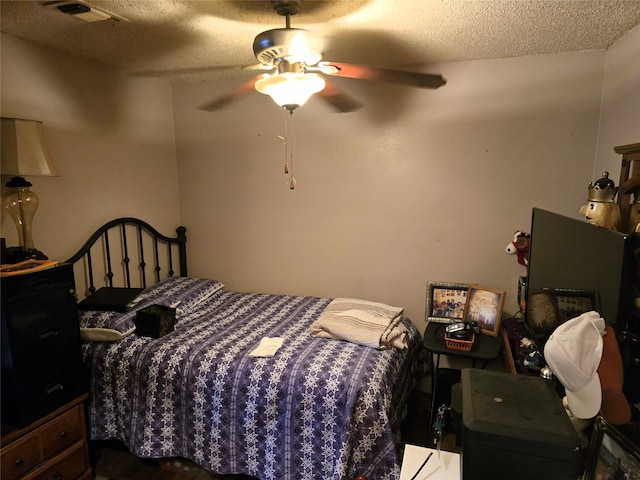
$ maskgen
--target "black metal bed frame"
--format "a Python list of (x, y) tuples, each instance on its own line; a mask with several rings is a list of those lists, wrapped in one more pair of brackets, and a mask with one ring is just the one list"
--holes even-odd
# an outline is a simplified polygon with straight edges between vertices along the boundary
[[(186, 243), (186, 227), (180, 226), (176, 229), (177, 237), (171, 237), (165, 236), (145, 221), (131, 217), (123, 217), (111, 221), (98, 228), (78, 251), (64, 262), (74, 264), (80, 262), (84, 263), (86, 292), (89, 296), (96, 291), (95, 266), (98, 261), (101, 265), (100, 274), (104, 270), (104, 278), (99, 281), (109, 287), (114, 287), (114, 265), (123, 272), (124, 287), (132, 288), (131, 271), (132, 260), (139, 273), (141, 287), (147, 288), (147, 258), (145, 254), (145, 244), (151, 241), (152, 252), (149, 256), (153, 263), (154, 283), (158, 283), (161, 279), (162, 269), (166, 266), (168, 278), (174, 275), (174, 253), (173, 248), (177, 246), (178, 271), (180, 276), (187, 276)], [(111, 248), (116, 236), (122, 249), (122, 259), (117, 259), (117, 263), (113, 262)], [(96, 249), (91, 249), (102, 239), (97, 261), (92, 254)], [(133, 232), (135, 239), (131, 239), (129, 233)], [(160, 257), (164, 250), (166, 258)]]

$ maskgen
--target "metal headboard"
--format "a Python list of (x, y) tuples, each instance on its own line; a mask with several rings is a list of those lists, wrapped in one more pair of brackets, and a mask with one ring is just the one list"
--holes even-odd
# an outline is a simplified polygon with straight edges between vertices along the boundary
[[(186, 228), (181, 226), (176, 229), (177, 237), (169, 237), (162, 234), (148, 223), (137, 218), (125, 217), (110, 221), (96, 230), (82, 247), (65, 262), (74, 264), (74, 270), (77, 292), (90, 295), (102, 286), (142, 287), (146, 289), (149, 280), (150, 285), (175, 275), (174, 265), (177, 264), (179, 276), (187, 276), (186, 246)], [(147, 274), (153, 274), (152, 281)]]

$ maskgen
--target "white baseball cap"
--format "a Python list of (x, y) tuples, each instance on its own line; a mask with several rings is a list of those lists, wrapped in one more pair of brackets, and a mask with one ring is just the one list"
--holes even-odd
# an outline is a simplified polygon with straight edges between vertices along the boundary
[(600, 409), (602, 401), (602, 394), (599, 376), (597, 371), (601, 360), (603, 349), (603, 336), (605, 332), (605, 322), (596, 311), (590, 311), (567, 321), (556, 328), (544, 346), (544, 358), (554, 374), (565, 388), (569, 408), (574, 416), (578, 418), (587, 419), (594, 417)]

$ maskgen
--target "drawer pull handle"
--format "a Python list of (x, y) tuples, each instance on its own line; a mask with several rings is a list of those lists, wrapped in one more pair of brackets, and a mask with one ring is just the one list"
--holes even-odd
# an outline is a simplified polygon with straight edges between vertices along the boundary
[(39, 332), (39, 336), (40, 340), (46, 340), (50, 338), (56, 337), (60, 333), (56, 330), (52, 329), (46, 329)]
[(68, 434), (67, 433), (66, 431), (61, 431), (59, 435), (61, 439), (62, 439), (66, 438)]
[(45, 289), (53, 287), (54, 284), (52, 280), (48, 279), (43, 279), (31, 282), (30, 287), (35, 290), (38, 290)]
[(53, 475), (53, 479), (56, 480), (61, 480), (62, 478), (62, 473), (56, 471)]
[(58, 383), (55, 383), (51, 384), (44, 389), (45, 394), (49, 395), (64, 389), (64, 387), (62, 383), (56, 382)]
[(15, 463), (16, 466), (22, 466), (24, 464), (24, 460), (21, 458), (17, 458), (19, 459), (16, 459), (14, 463)]

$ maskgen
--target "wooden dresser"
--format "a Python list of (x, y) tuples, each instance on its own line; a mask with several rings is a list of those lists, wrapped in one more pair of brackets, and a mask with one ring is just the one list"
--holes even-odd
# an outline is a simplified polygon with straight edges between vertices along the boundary
[(84, 402), (89, 396), (84, 394), (38, 420), (23, 428), (2, 432), (0, 454), (1, 466), (0, 470), (3, 480), (91, 480), (92, 476), (89, 461), (84, 408)]

